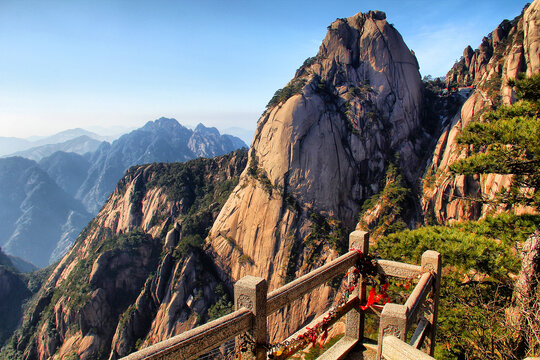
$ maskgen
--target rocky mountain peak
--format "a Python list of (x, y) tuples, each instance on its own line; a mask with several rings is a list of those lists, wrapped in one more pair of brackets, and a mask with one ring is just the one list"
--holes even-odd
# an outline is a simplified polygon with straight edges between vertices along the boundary
[[(370, 12), (336, 20), (330, 26), (317, 55), (306, 60), (289, 83), (275, 93), (259, 121), (250, 152), (248, 165), (235, 189), (216, 220), (208, 238), (209, 250), (225, 277), (234, 281), (248, 274), (267, 278), (271, 289), (282, 285), (285, 279), (299, 276), (313, 266), (335, 256), (346, 241), (344, 235), (355, 226), (361, 203), (378, 191), (390, 163), (395, 162), (408, 180), (420, 174), (420, 140), (423, 136), (419, 118), (422, 105), (422, 85), (416, 59), (395, 28), (387, 22), (383, 12)], [(300, 321), (324, 301), (316, 301), (293, 310), (295, 321)], [(315, 235), (319, 226), (330, 228), (333, 236), (319, 237)], [(330, 292), (324, 290), (319, 296), (329, 296)], [(312, 233), (315, 243), (308, 242)], [(279, 325), (276, 334), (283, 330)]]
[(199, 123), (196, 127), (194, 131), (196, 133), (201, 133), (209, 135), (218, 136), (220, 136), (220, 134), (217, 128), (213, 127), (207, 127), (201, 123)]
[(155, 131), (158, 130), (170, 130), (177, 129), (188, 130), (188, 129), (181, 125), (176, 119), (170, 118), (160, 117), (159, 119), (152, 121), (147, 122), (142, 129), (145, 130)]

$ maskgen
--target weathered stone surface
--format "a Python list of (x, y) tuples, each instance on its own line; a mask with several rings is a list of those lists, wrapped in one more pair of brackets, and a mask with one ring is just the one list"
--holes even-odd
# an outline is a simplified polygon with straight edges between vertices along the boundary
[[(339, 19), (332, 23), (316, 57), (299, 69), (290, 84), (304, 83), (298, 93), (271, 105), (259, 120), (258, 127), (249, 155), (251, 163), (242, 175), (240, 182), (219, 215), (210, 233), (208, 251), (225, 274), (235, 280), (249, 274), (267, 279), (271, 290), (283, 284), (289, 262), (293, 261), (297, 277), (316, 264), (307, 264), (302, 240), (312, 231), (309, 216), (313, 212), (337, 219), (350, 229), (354, 228), (360, 202), (379, 190), (378, 185), (390, 161), (398, 154), (406, 178), (411, 180), (420, 174), (418, 144), (414, 139), (417, 133), (421, 133), (419, 122), (422, 86), (416, 59), (404, 43), (400, 35), (386, 20), (383, 12), (372, 12), (343, 19)], [(271, 331), (275, 335), (286, 335), (285, 327), (294, 329), (308, 316), (323, 308), (325, 298), (331, 294), (327, 289), (313, 294), (321, 301), (311, 301), (309, 296), (283, 316), (291, 315), (287, 323), (271, 320), (281, 328)], [(318, 264), (336, 256), (335, 252), (327, 245), (317, 256)], [(300, 254), (296, 261), (290, 256), (293, 246), (299, 246), (294, 251)], [(242, 257), (253, 261), (239, 261)]]

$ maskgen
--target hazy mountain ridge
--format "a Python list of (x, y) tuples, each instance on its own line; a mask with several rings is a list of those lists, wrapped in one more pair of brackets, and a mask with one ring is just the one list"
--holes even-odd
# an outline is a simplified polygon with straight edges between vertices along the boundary
[(81, 203), (73, 198), (59, 187), (34, 161), (18, 157), (0, 159), (0, 181), (2, 185), (0, 192), (0, 217), (2, 221), (2, 226), (0, 230), (0, 244), (7, 253), (23, 258), (41, 267), (49, 265), (50, 257), (57, 245), (58, 241), (69, 228), (68, 218), (74, 216), (82, 220), (76, 224), (77, 232), (92, 217), (85, 210)]
[(5, 157), (18, 156), (24, 157), (32, 160), (39, 161), (59, 151), (80, 154), (80, 155), (95, 151), (102, 142), (86, 135), (84, 135), (59, 143), (42, 145), (25, 150), (16, 152), (5, 156)]
[[(186, 128), (173, 119), (162, 118), (148, 123), (143, 127), (123, 136), (111, 144), (90, 139), (86, 134), (61, 144), (48, 145), (28, 151), (45, 155), (51, 148), (58, 149), (74, 150), (73, 146), (84, 146), (85, 139), (98, 146), (94, 152), (81, 151), (85, 156), (72, 152), (57, 151), (41, 160), (39, 164), (21, 157), (12, 157), (0, 159), (1, 164), (11, 164), (15, 166), (5, 170), (0, 176), (9, 184), (9, 192), (2, 196), (19, 199), (16, 201), (7, 201), (2, 204), (4, 225), (0, 231), (0, 244), (7, 252), (21, 257), (39, 266), (45, 266), (61, 258), (69, 248), (78, 234), (90, 219), (93, 213), (97, 213), (119, 180), (130, 166), (158, 161), (172, 162), (189, 160), (200, 156), (211, 157), (224, 154), (246, 145), (240, 139), (227, 135), (222, 135), (214, 128), (207, 128), (200, 124), (194, 131)], [(59, 134), (53, 138), (58, 140), (84, 132), (81, 128)], [(32, 175), (22, 178), (20, 172), (33, 172), (35, 184), (30, 182)], [(34, 244), (42, 242), (43, 246), (34, 248)], [(8, 191), (8, 187), (4, 187), (2, 191)], [(17, 166), (24, 168), (16, 171)]]
[(185, 161), (199, 157), (212, 157), (225, 154), (242, 147), (247, 147), (240, 139), (221, 134), (214, 128), (208, 128), (201, 124), (193, 131), (183, 126), (173, 119), (162, 118), (149, 122), (141, 128), (124, 135), (110, 144), (102, 144), (89, 158), (91, 165), (89, 169), (87, 178), (78, 190), (76, 197), (81, 200), (90, 213), (97, 213), (118, 181), (127, 169), (131, 166), (155, 162), (170, 162)]
[(14, 153), (24, 151), (33, 148), (41, 147), (47, 145), (53, 145), (67, 142), (76, 138), (83, 136), (96, 140), (100, 142), (105, 141), (110, 141), (111, 137), (102, 136), (87, 130), (79, 128), (70, 129), (59, 132), (50, 136), (40, 137), (36, 139), (25, 139), (13, 137), (0, 137), (0, 156), (18, 156)]
[(75, 153), (59, 151), (51, 155), (42, 159), (39, 163), (39, 165), (61, 188), (69, 194), (74, 197), (87, 176), (87, 174), (91, 164), (87, 157)]

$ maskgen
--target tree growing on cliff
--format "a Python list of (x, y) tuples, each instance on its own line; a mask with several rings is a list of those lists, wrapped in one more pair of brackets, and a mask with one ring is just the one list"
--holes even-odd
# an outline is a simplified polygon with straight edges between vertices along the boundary
[(521, 204), (540, 208), (540, 119), (540, 74), (527, 78), (522, 78), (515, 81), (509, 81), (509, 85), (514, 87), (519, 101), (509, 106), (501, 106), (486, 115), (483, 122), (474, 122), (465, 127), (457, 142), (471, 149), (472, 155), (458, 161), (450, 167), (451, 171), (457, 174), (469, 175), (495, 173), (513, 175), (512, 182), (509, 188), (503, 190), (500, 194), (500, 202), (511, 205)]

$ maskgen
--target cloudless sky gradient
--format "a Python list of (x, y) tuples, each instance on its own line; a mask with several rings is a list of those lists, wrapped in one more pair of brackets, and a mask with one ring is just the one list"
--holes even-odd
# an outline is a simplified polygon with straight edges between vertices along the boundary
[(335, 19), (374, 9), (383, 10), (418, 58), (422, 75), (444, 76), (468, 44), (474, 47), (505, 18), (511, 19), (520, 14), (526, 0), (460, 0), (444, 1), (422, 0), (381, 0), (377, 1), (305, 0), (194, 0), (190, 1), (140, 0), (0, 0), (0, 136), (48, 135), (68, 128), (116, 125), (133, 128), (162, 116), (173, 117), (185, 124), (194, 125), (200, 122), (223, 129), (234, 126), (253, 129), (266, 104), (276, 90), (284, 86), (307, 57), (315, 55), (330, 23)]

